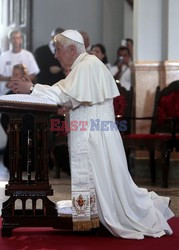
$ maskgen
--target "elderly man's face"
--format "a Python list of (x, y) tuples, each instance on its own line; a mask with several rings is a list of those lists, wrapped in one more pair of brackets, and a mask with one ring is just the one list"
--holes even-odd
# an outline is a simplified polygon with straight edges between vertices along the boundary
[(57, 58), (64, 69), (65, 68), (66, 68), (72, 65), (74, 61), (74, 55), (73, 51), (71, 47), (71, 45), (65, 47), (61, 45), (56, 45), (55, 58)]

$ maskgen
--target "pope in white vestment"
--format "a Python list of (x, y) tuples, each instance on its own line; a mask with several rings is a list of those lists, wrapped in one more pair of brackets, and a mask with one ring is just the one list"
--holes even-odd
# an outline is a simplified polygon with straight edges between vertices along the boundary
[[(100, 221), (114, 236), (132, 239), (142, 239), (146, 236), (155, 237), (159, 237), (172, 234), (172, 230), (167, 222), (174, 215), (168, 206), (170, 198), (162, 197), (153, 192), (149, 192), (143, 188), (138, 188), (129, 174), (122, 140), (119, 131), (115, 127), (115, 118), (113, 104), (113, 98), (119, 95), (115, 82), (111, 74), (104, 64), (94, 56), (83, 52), (78, 55), (71, 66), (71, 71), (68, 76), (64, 79), (51, 86), (36, 84), (31, 95), (46, 98), (51, 100), (70, 109), (70, 124), (72, 124), (69, 139), (69, 145), (72, 185), (72, 211), (74, 227), (75, 230), (80, 230), (80, 223), (87, 222), (83, 229), (90, 227), (96, 227), (98, 216)], [(70, 40), (82, 44), (81, 40), (73, 38), (72, 34), (78, 31), (69, 30), (59, 34)]]

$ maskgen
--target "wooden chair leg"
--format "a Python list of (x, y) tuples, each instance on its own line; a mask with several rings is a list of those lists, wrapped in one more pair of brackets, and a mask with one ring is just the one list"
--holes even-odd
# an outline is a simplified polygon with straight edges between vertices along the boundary
[(155, 161), (155, 150), (151, 150), (150, 153), (150, 168), (151, 176), (151, 180), (153, 184), (156, 182), (156, 176)]
[(170, 161), (170, 154), (171, 152), (168, 148), (166, 151), (165, 149), (162, 153), (161, 151), (162, 168), (162, 186), (163, 188), (167, 188), (168, 186), (168, 177), (169, 173)]

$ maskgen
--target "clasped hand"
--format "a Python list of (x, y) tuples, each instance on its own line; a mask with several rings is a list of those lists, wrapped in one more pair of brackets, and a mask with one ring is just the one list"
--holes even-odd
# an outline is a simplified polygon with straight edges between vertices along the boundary
[(7, 85), (13, 92), (17, 94), (17, 93), (20, 94), (29, 94), (30, 92), (30, 87), (34, 85), (33, 84), (28, 76), (24, 76), (24, 77), (20, 79), (16, 78), (11, 78), (11, 79), (8, 83)]

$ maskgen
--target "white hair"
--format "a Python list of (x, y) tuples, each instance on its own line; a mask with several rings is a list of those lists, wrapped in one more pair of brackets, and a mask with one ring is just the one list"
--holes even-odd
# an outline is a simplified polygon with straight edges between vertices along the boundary
[(54, 39), (55, 44), (58, 46), (58, 44), (62, 45), (64, 47), (68, 47), (70, 45), (74, 45), (76, 47), (77, 51), (77, 53), (81, 54), (82, 53), (86, 51), (85, 48), (84, 44), (82, 44), (71, 39), (66, 37), (61, 34), (59, 34), (55, 36)]

